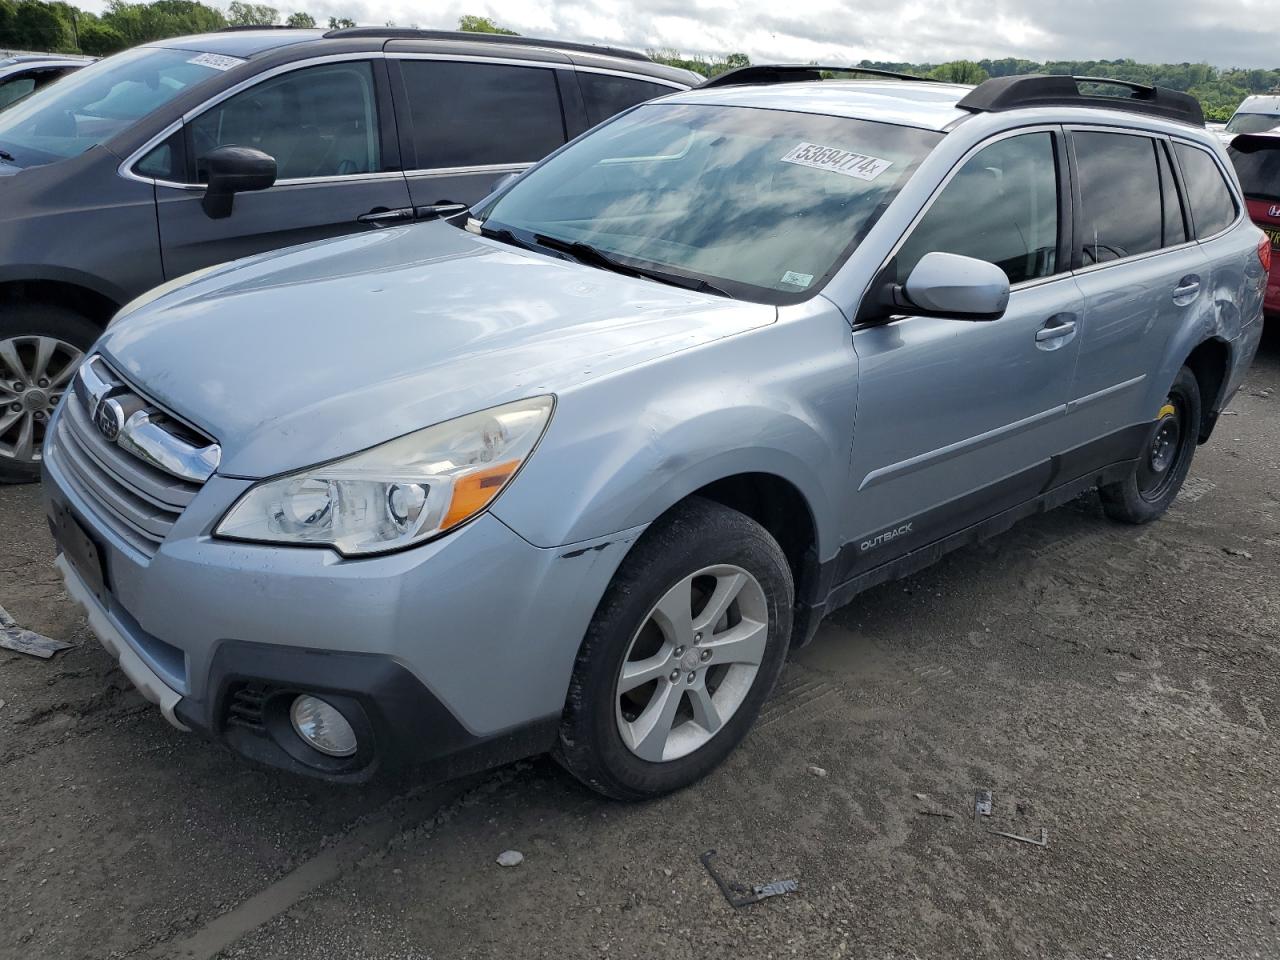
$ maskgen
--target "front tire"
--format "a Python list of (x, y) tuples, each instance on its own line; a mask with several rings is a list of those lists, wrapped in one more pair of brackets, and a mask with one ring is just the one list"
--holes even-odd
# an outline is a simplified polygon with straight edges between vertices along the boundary
[(665, 514), (642, 537), (620, 567), (595, 613), (577, 658), (554, 756), (568, 771), (592, 789), (616, 799), (634, 801), (658, 796), (693, 784), (716, 767), (745, 736), (783, 668), (791, 630), (794, 589), (790, 567), (779, 545), (764, 528), (739, 512), (711, 501), (694, 497)]
[(42, 448), (49, 419), (83, 357), (101, 333), (101, 329), (89, 319), (67, 308), (45, 304), (26, 304), (16, 307), (0, 307), (0, 483), (23, 483), (39, 479)]
[(1122, 481), (1100, 487), (1099, 491), (1105, 512), (1113, 521), (1143, 525), (1161, 516), (1175, 499), (1187, 475), (1197, 446), (1202, 415), (1201, 398), (1198, 382), (1190, 369), (1184, 366), (1180, 370), (1152, 428), (1134, 471)]

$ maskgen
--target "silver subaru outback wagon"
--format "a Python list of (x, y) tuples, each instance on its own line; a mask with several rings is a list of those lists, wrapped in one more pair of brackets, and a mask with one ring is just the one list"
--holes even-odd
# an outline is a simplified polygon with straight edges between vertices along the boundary
[(125, 672), (173, 725), (207, 734), (252, 760), (338, 781), (362, 781), (381, 767), (412, 762), (439, 777), (549, 750), (586, 785), (632, 800), (676, 789), (707, 773), (743, 739), (793, 647), (810, 639), (823, 615), (863, 591), (1096, 487), (1117, 522), (1151, 522), (1167, 508), (1257, 349), (1269, 246), (1245, 215), (1238, 184), (1191, 97), (1129, 84), (1115, 97), (1066, 77), (1001, 78), (970, 88), (893, 77), (824, 81), (816, 67), (754, 67), (632, 110), (573, 141), (478, 204), (464, 222), (399, 226), (244, 259), (160, 288), (124, 308), (91, 353), (57, 412), (44, 465), (48, 510), (68, 588)]

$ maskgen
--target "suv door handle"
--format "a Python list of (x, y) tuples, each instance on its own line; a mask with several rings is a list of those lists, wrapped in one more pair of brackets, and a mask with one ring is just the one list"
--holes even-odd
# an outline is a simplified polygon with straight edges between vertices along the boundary
[(1073, 314), (1058, 314), (1049, 318), (1044, 325), (1035, 334), (1035, 340), (1039, 349), (1046, 350), (1054, 350), (1064, 345), (1072, 339), (1076, 331), (1076, 322)]
[(356, 217), (357, 222), (381, 226), (402, 222), (410, 221), (415, 217), (413, 208), (406, 207), (393, 209), (376, 209)]
[(1176, 304), (1183, 305), (1190, 303), (1199, 293), (1201, 285), (1200, 277), (1194, 275), (1186, 275), (1179, 281), (1173, 292), (1173, 299)]
[(414, 219), (422, 219), (442, 218), (456, 215), (469, 209), (468, 205), (460, 203), (444, 202), (436, 204), (414, 207)]

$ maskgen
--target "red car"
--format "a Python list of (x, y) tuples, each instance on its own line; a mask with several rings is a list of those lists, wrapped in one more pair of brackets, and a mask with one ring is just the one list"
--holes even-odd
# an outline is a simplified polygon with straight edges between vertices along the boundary
[[(1250, 217), (1270, 238), (1272, 252), (1280, 249), (1280, 132), (1237, 135), (1229, 145), (1228, 152), (1238, 173), (1245, 196)], [(1264, 259), (1269, 267), (1264, 309), (1268, 316), (1280, 314), (1280, 255)]]

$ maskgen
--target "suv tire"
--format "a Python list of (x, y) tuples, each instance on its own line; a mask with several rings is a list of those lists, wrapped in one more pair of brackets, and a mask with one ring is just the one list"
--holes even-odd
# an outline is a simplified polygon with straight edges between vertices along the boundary
[[(101, 327), (81, 314), (64, 307), (48, 304), (24, 304), (16, 307), (0, 307), (0, 483), (23, 483), (38, 480), (40, 473), (39, 452), (48, 418), (62, 393), (68, 387), (79, 358), (85, 354), (101, 334)], [(42, 344), (47, 348), (52, 340), (52, 350), (45, 369), (40, 369), (39, 353)], [(30, 454), (24, 455), (19, 451), (26, 446), (24, 430), (30, 430)], [(35, 382), (27, 383), (32, 376), (47, 374)], [(14, 370), (15, 363), (23, 369)]]
[(1171, 387), (1165, 404), (1150, 433), (1134, 471), (1122, 481), (1100, 487), (1099, 491), (1106, 515), (1115, 521), (1133, 524), (1147, 523), (1161, 516), (1175, 499), (1187, 475), (1198, 442), (1202, 407), (1198, 382), (1190, 369), (1183, 366)]
[[(790, 567), (778, 543), (764, 528), (740, 512), (703, 498), (692, 498), (669, 511), (648, 530), (624, 560), (597, 609), (576, 660), (554, 756), (575, 777), (594, 790), (616, 799), (634, 801), (658, 796), (692, 784), (714, 769), (742, 740), (774, 686), (784, 664), (791, 631), (794, 590)], [(682, 597), (688, 597), (689, 614), (682, 631), (678, 623)], [(628, 690), (619, 688), (649, 673), (652, 678)], [(723, 614), (705, 625), (713, 601)], [(649, 723), (658, 735), (640, 736)]]

